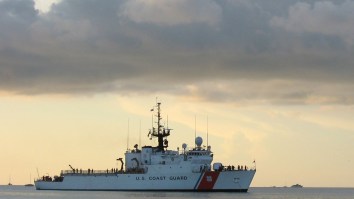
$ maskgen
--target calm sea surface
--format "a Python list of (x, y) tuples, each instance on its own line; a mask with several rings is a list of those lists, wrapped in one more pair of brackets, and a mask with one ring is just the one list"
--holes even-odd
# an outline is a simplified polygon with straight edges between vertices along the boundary
[(249, 193), (207, 193), (173, 192), (107, 192), (85, 191), (36, 191), (34, 187), (14, 186), (0, 186), (0, 199), (121, 199), (144, 198), (166, 198), (187, 199), (191, 198), (210, 199), (354, 199), (354, 188), (304, 188), (300, 189), (294, 188), (250, 188)]

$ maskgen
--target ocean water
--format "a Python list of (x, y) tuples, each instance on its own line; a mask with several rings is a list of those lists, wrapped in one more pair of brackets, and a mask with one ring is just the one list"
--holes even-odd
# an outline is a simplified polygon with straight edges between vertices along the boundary
[(123, 192), (113, 191), (111, 192), (103, 191), (37, 191), (34, 187), (14, 186), (0, 186), (0, 199), (125, 199), (142, 198), (147, 199), (154, 198), (189, 199), (193, 198), (208, 199), (354, 199), (354, 188), (250, 188), (248, 193), (206, 193), (184, 192)]

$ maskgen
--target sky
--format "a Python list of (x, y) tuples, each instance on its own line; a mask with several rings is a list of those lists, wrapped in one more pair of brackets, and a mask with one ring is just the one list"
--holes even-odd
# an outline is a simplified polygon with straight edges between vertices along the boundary
[(215, 162), (222, 162), (226, 165), (251, 165), (256, 160), (258, 170), (251, 186), (289, 186), (298, 183), (308, 187), (354, 187), (354, 85), (354, 0), (204, 0), (74, 0), (0, 0), (0, 160), (0, 184), (24, 184), (41, 175), (57, 175), (70, 164), (79, 168), (107, 169), (117, 166), (116, 159), (136, 143), (143, 145), (156, 145), (156, 141), (146, 139), (151, 123), (151, 109), (157, 98), (162, 104), (162, 112), (165, 124), (174, 129), (169, 139), (170, 149), (175, 149), (184, 143), (194, 146), (195, 118), (197, 134), (203, 137), (205, 145), (207, 131)]

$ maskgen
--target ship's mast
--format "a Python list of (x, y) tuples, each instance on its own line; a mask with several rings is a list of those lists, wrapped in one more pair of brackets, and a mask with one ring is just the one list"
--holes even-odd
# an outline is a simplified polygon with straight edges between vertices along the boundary
[(158, 149), (162, 150), (162, 151), (164, 150), (163, 143), (163, 134), (161, 130), (162, 126), (160, 123), (162, 118), (161, 117), (161, 110), (160, 106), (161, 104), (159, 101), (157, 104), (157, 119), (158, 119), (157, 123), (158, 127), (157, 131), (158, 135), (157, 134), (158, 140)]
[(161, 102), (157, 102), (156, 106), (157, 110), (157, 116), (156, 114), (157, 120), (157, 129), (153, 127), (151, 131), (150, 129), (151, 135), (158, 138), (158, 145), (157, 147), (159, 151), (164, 151), (164, 149), (168, 147), (168, 142), (166, 138), (164, 141), (164, 138), (169, 136), (170, 134), (170, 130), (172, 130), (168, 128), (164, 128), (164, 127), (161, 123), (161, 118), (162, 120), (161, 113)]

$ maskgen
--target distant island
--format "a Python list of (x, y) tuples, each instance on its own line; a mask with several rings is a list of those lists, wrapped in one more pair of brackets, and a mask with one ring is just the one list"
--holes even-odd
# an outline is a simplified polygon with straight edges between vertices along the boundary
[(34, 186), (34, 184), (26, 184), (23, 186), (30, 187)]
[(303, 188), (303, 186), (299, 184), (294, 184), (296, 185), (292, 185), (291, 188)]
[(289, 187), (287, 186), (280, 187), (274, 186), (270, 186), (273, 188), (303, 188), (303, 186), (299, 184), (296, 184)]

